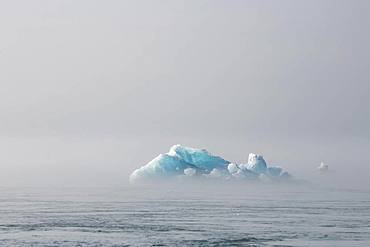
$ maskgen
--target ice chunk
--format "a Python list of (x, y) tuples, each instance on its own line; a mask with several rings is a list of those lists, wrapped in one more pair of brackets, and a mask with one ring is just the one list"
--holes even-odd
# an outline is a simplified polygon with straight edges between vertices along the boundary
[(248, 159), (247, 169), (248, 169), (254, 172), (259, 173), (265, 173), (267, 169), (267, 166), (265, 161), (263, 158), (263, 156), (252, 153), (250, 153)]
[(230, 174), (235, 178), (241, 179), (239, 178), (244, 178), (245, 176), (243, 172), (238, 165), (234, 164), (235, 163), (231, 163), (229, 164), (227, 169)]
[(320, 166), (317, 168), (320, 172), (326, 172), (330, 169), (329, 168), (327, 164), (324, 164), (324, 162), (321, 162)]
[(232, 174), (237, 173), (240, 169), (236, 164), (232, 163), (230, 163), (227, 168), (230, 174)]
[(196, 169), (192, 168), (188, 168), (184, 169), (184, 174), (187, 176), (194, 176), (196, 173)]
[(238, 178), (255, 178), (259, 175), (258, 174), (248, 169), (244, 166), (241, 167), (233, 163), (230, 163), (228, 166), (228, 171), (233, 177)]
[(215, 178), (219, 178), (223, 176), (221, 175), (223, 175), (221, 171), (215, 168), (209, 173), (209, 177)]
[(211, 171), (215, 168), (220, 169), (226, 169), (228, 164), (231, 162), (227, 161), (220, 157), (210, 154), (207, 150), (203, 149), (199, 149), (181, 146), (182, 145), (174, 145), (170, 150), (168, 154), (170, 155), (177, 156), (184, 160), (186, 162), (194, 165), (199, 168), (209, 172)]

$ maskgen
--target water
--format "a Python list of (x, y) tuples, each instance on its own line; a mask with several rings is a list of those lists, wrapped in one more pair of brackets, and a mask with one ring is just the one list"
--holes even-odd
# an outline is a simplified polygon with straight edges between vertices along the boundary
[(224, 189), (207, 187), (189, 188), (181, 186), (181, 189), (170, 187), (135, 188), (130, 187), (116, 188), (47, 188), (0, 188), (0, 246), (370, 246), (370, 194), (366, 191), (331, 190), (267, 186), (267, 187), (235, 185)]

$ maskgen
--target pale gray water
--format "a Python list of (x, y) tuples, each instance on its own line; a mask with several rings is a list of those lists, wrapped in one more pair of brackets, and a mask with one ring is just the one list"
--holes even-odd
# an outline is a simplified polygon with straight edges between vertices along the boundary
[(182, 185), (182, 189), (158, 187), (157, 189), (124, 187), (120, 188), (67, 188), (63, 189), (43, 188), (0, 188), (0, 246), (370, 246), (370, 193), (365, 191), (359, 191), (308, 189), (299, 186), (295, 188), (268, 186), (263, 187), (247, 185), (228, 186), (226, 189), (205, 187), (187, 189)]

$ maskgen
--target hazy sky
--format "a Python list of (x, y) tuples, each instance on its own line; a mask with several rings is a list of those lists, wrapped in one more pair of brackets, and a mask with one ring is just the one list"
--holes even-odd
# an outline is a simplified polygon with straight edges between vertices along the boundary
[(279, 164), (299, 177), (314, 170), (323, 159), (337, 174), (350, 173), (349, 179), (337, 178), (343, 184), (355, 182), (369, 187), (370, 158), (370, 1), (256, 1), (169, 1), (83, 1), (55, 0), (35, 1), (0, 0), (0, 185), (108, 185), (125, 183), (130, 172), (177, 143), (207, 149), (230, 160), (239, 162), (246, 161), (249, 152), (262, 153), (269, 163)]

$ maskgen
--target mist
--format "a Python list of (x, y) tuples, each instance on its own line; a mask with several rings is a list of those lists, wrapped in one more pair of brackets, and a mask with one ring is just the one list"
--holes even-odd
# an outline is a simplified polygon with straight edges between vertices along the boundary
[[(250, 152), (262, 154), (268, 162), (284, 167), (295, 177), (332, 186), (369, 188), (370, 184), (367, 176), (370, 172), (370, 100), (369, 95), (370, 33), (368, 29), (370, 5), (368, 1), (165, 1), (159, 3), (149, 1), (6, 1), (0, 2), (0, 87), (0, 186), (97, 186), (126, 185), (131, 172), (175, 144), (181, 144), (206, 149), (231, 161), (245, 162)], [(322, 160), (329, 165), (330, 173), (322, 176), (315, 170)]]

